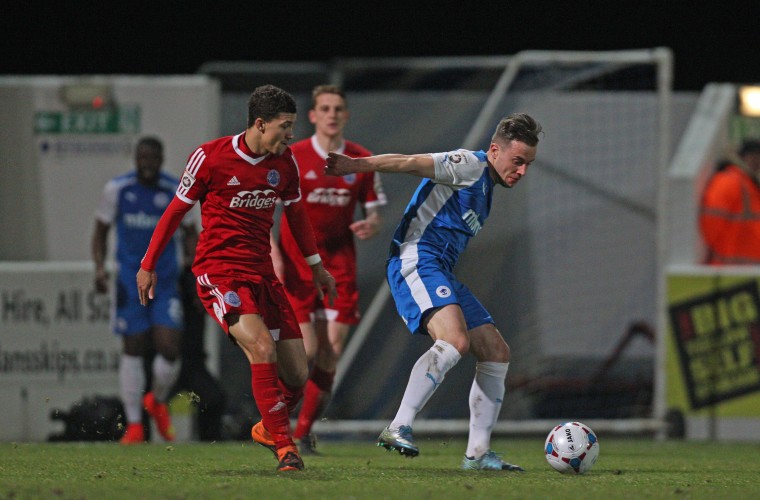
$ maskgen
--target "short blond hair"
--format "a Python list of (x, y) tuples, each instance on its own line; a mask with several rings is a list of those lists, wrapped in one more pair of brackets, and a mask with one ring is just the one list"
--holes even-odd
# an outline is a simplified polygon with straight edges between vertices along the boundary
[(347, 101), (345, 93), (342, 88), (336, 85), (325, 84), (316, 86), (312, 91), (312, 96), (311, 109), (315, 109), (318, 97), (323, 94), (332, 94), (339, 95), (343, 99), (347, 106)]

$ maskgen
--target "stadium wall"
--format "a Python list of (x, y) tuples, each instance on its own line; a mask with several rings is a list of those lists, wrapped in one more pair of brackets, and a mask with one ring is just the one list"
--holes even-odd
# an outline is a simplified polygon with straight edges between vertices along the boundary
[[(155, 134), (165, 142), (165, 171), (180, 176), (191, 148), (218, 135), (220, 87), (217, 81), (205, 75), (159, 77), (85, 75), (76, 77), (42, 76), (0, 78), (1, 127), (0, 142), (0, 235), (0, 404), (3, 408), (4, 424), (0, 429), (0, 440), (40, 441), (63, 431), (63, 423), (50, 417), (53, 410), (68, 411), (75, 402), (91, 396), (119, 396), (117, 370), (121, 345), (109, 328), (110, 296), (94, 294), (90, 245), (95, 210), (106, 180), (135, 168), (133, 146), (139, 136)], [(211, 370), (217, 370), (217, 342), (208, 342)], [(181, 417), (177, 421), (179, 436), (189, 435)]]
[[(540, 158), (522, 190), (500, 193), (495, 201), (509, 216), (494, 213), (486, 230), (461, 261), (458, 273), (477, 278), (468, 283), (484, 301), (514, 348), (520, 355), (510, 369), (510, 391), (497, 432), (510, 433), (545, 427), (546, 420), (536, 413), (536, 400), (549, 392), (557, 396), (571, 383), (588, 380), (616, 349), (630, 322), (643, 318), (670, 333), (665, 307), (656, 303), (655, 246), (694, 264), (700, 251), (691, 211), (705, 171), (720, 153), (730, 148), (732, 111), (723, 104), (724, 114), (704, 113), (722, 94), (710, 85), (702, 94), (675, 93), (670, 96), (669, 150), (678, 150), (668, 172), (668, 225), (677, 241), (658, 241), (655, 225), (658, 153), (656, 129), (643, 130), (639, 124), (662, 105), (652, 93), (573, 92), (512, 92), (493, 109), (497, 115), (525, 108), (542, 121), (547, 133), (541, 144)], [(131, 167), (131, 157), (124, 146), (138, 135), (133, 129), (112, 134), (40, 133), (37, 110), (65, 113), (58, 79), (46, 79), (43, 91), (0, 85), (0, 103), (22, 102), (8, 121), (21, 128), (0, 139), (3, 161), (0, 204), (14, 217), (4, 217), (0, 231), (0, 258), (31, 261), (88, 259), (92, 212), (105, 180)], [(428, 346), (424, 339), (411, 338), (400, 323), (390, 302), (382, 299), (383, 261), (394, 225), (416, 184), (403, 176), (386, 176), (385, 182), (391, 203), (384, 211), (387, 224), (373, 244), (359, 244), (360, 278), (363, 311), (374, 305), (374, 322), (360, 345), (348, 344), (353, 356), (343, 367), (342, 382), (320, 431), (361, 430), (393, 415), (413, 360)], [(489, 101), (489, 89), (406, 90), (394, 89), (348, 90), (353, 117), (346, 135), (378, 152), (442, 151), (471, 141), (486, 144), (491, 130), (472, 135), (471, 125)], [(171, 92), (153, 79), (129, 78), (140, 90), (118, 90), (116, 102), (130, 103), (152, 94), (149, 84), (159, 85), (161, 98), (146, 105), (144, 117), (152, 117), (139, 133), (159, 133), (167, 143), (167, 170), (179, 173), (188, 150), (208, 137), (239, 132), (245, 125), (245, 101), (252, 85), (221, 92), (213, 77), (204, 76), (206, 91)], [(653, 377), (658, 369), (671, 375), (657, 384), (683, 383), (671, 371), (680, 361), (665, 335), (659, 335), (657, 349), (639, 339), (629, 343), (612, 374), (617, 386), (595, 388), (616, 391), (623, 398), (630, 378)], [(467, 404), (452, 406), (448, 401), (461, 399), (471, 382), (471, 363), (463, 360), (420, 417), (421, 432), (460, 432), (466, 425)], [(663, 400), (628, 419), (646, 433), (658, 429), (649, 417), (676, 409), (687, 413), (688, 437), (729, 436), (723, 427), (743, 429), (748, 417), (731, 409), (731, 420), (710, 420), (716, 411), (702, 408), (692, 416), (681, 395), (678, 404)], [(221, 337), (217, 358), (235, 411), (244, 413), (251, 406), (249, 381), (244, 360)], [(316, 77), (302, 79), (294, 92), (301, 110), (308, 109), (310, 85), (333, 77), (324, 65), (315, 66)], [(589, 415), (595, 429), (624, 432), (631, 426)], [(187, 121), (175, 118), (189, 106), (203, 124), (188, 138)], [(57, 205), (30, 201), (64, 191), (73, 190), (72, 200), (62, 196)], [(707, 146), (696, 163), (680, 154), (701, 141)], [(558, 185), (569, 186), (568, 201), (544, 198)], [(8, 332), (16, 327), (3, 315), (1, 348), (10, 347)], [(577, 408), (543, 401), (544, 406), (577, 418)], [(50, 274), (49, 289), (80, 279)], [(44, 331), (29, 334), (27, 351), (44, 341)], [(18, 295), (14, 275), (4, 289), (9, 301)], [(643, 268), (642, 280), (629, 280), (621, 270)], [(1, 397), (2, 402), (22, 399), (18, 385)], [(54, 157), (44, 158), (46, 141), (59, 149)], [(23, 417), (13, 435), (42, 436), (23, 429)], [(615, 406), (614, 393), (606, 399), (608, 408), (587, 408), (600, 413)], [(32, 229), (22, 231), (17, 223), (23, 212)], [(301, 119), (296, 137), (308, 135), (308, 123)], [(113, 340), (102, 324), (96, 326), (105, 339)], [(84, 279), (81, 293), (87, 297), (90, 280)], [(53, 291), (50, 300), (54, 305), (63, 291)], [(632, 177), (616, 177), (611, 166)], [(573, 339), (570, 354), (560, 346)], [(604, 215), (588, 219), (588, 209)], [(176, 145), (167, 130), (179, 134)], [(540, 365), (543, 373), (537, 378), (533, 370)], [(485, 261), (492, 272), (481, 273)], [(600, 212), (599, 200), (609, 202)], [(580, 300), (574, 308), (566, 299)]]
[(165, 171), (179, 176), (193, 147), (218, 135), (220, 88), (217, 81), (204, 75), (160, 77), (132, 76), (93, 76), (75, 77), (43, 76), (17, 77), (0, 77), (0, 104), (3, 108), (0, 122), (3, 132), (0, 136), (0, 207), (4, 215), (0, 220), (0, 260), (28, 261), (32, 260), (59, 261), (90, 260), (90, 237), (94, 221), (93, 215), (104, 185), (109, 178), (134, 169), (133, 148), (138, 136), (154, 134), (163, 139), (165, 150)]

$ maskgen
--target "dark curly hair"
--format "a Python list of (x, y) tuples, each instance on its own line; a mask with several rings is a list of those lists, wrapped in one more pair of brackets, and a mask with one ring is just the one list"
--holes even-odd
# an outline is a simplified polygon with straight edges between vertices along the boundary
[(270, 121), (282, 113), (296, 113), (296, 102), (292, 95), (280, 88), (273, 85), (264, 85), (254, 89), (249, 98), (248, 107), (248, 117), (247, 126), (250, 127), (254, 124), (256, 119), (260, 118), (266, 122)]

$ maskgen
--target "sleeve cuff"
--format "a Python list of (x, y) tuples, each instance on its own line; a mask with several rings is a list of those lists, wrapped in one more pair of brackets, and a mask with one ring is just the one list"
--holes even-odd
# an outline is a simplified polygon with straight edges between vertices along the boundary
[(310, 266), (320, 263), (322, 260), (319, 254), (313, 254), (313, 255), (306, 257), (305, 258), (306, 263)]

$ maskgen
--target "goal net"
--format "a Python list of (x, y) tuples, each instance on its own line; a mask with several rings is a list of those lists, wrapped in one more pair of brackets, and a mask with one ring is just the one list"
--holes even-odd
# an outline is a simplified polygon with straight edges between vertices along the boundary
[[(489, 219), (462, 257), (455, 272), (488, 309), (512, 350), (506, 393), (496, 433), (545, 432), (560, 420), (584, 420), (597, 431), (652, 432), (660, 427), (654, 397), (661, 259), (657, 249), (661, 181), (669, 154), (669, 106), (672, 63), (668, 49), (602, 52), (528, 52), (499, 57), (375, 59), (338, 59), (324, 64), (210, 63), (200, 69), (221, 79), (228, 132), (238, 132), (245, 120), (238, 116), (252, 87), (272, 82), (292, 91), (299, 102), (298, 140), (312, 132), (306, 118), (312, 84), (334, 82), (346, 89), (351, 117), (345, 135), (376, 153), (414, 153), (487, 148), (497, 120), (513, 111), (526, 111), (544, 125), (537, 159), (518, 188), (497, 190)], [(354, 331), (339, 366), (333, 399), (315, 432), (378, 432), (395, 415), (414, 362), (430, 345), (429, 338), (410, 335), (398, 317), (384, 281), (384, 263), (392, 233), (418, 181), (411, 177), (384, 175), (383, 180), (390, 204), (381, 211), (386, 224), (372, 241), (358, 242), (362, 322)], [(469, 413), (467, 400), (475, 362), (467, 355), (450, 373), (415, 421), (415, 433), (467, 433)]]

